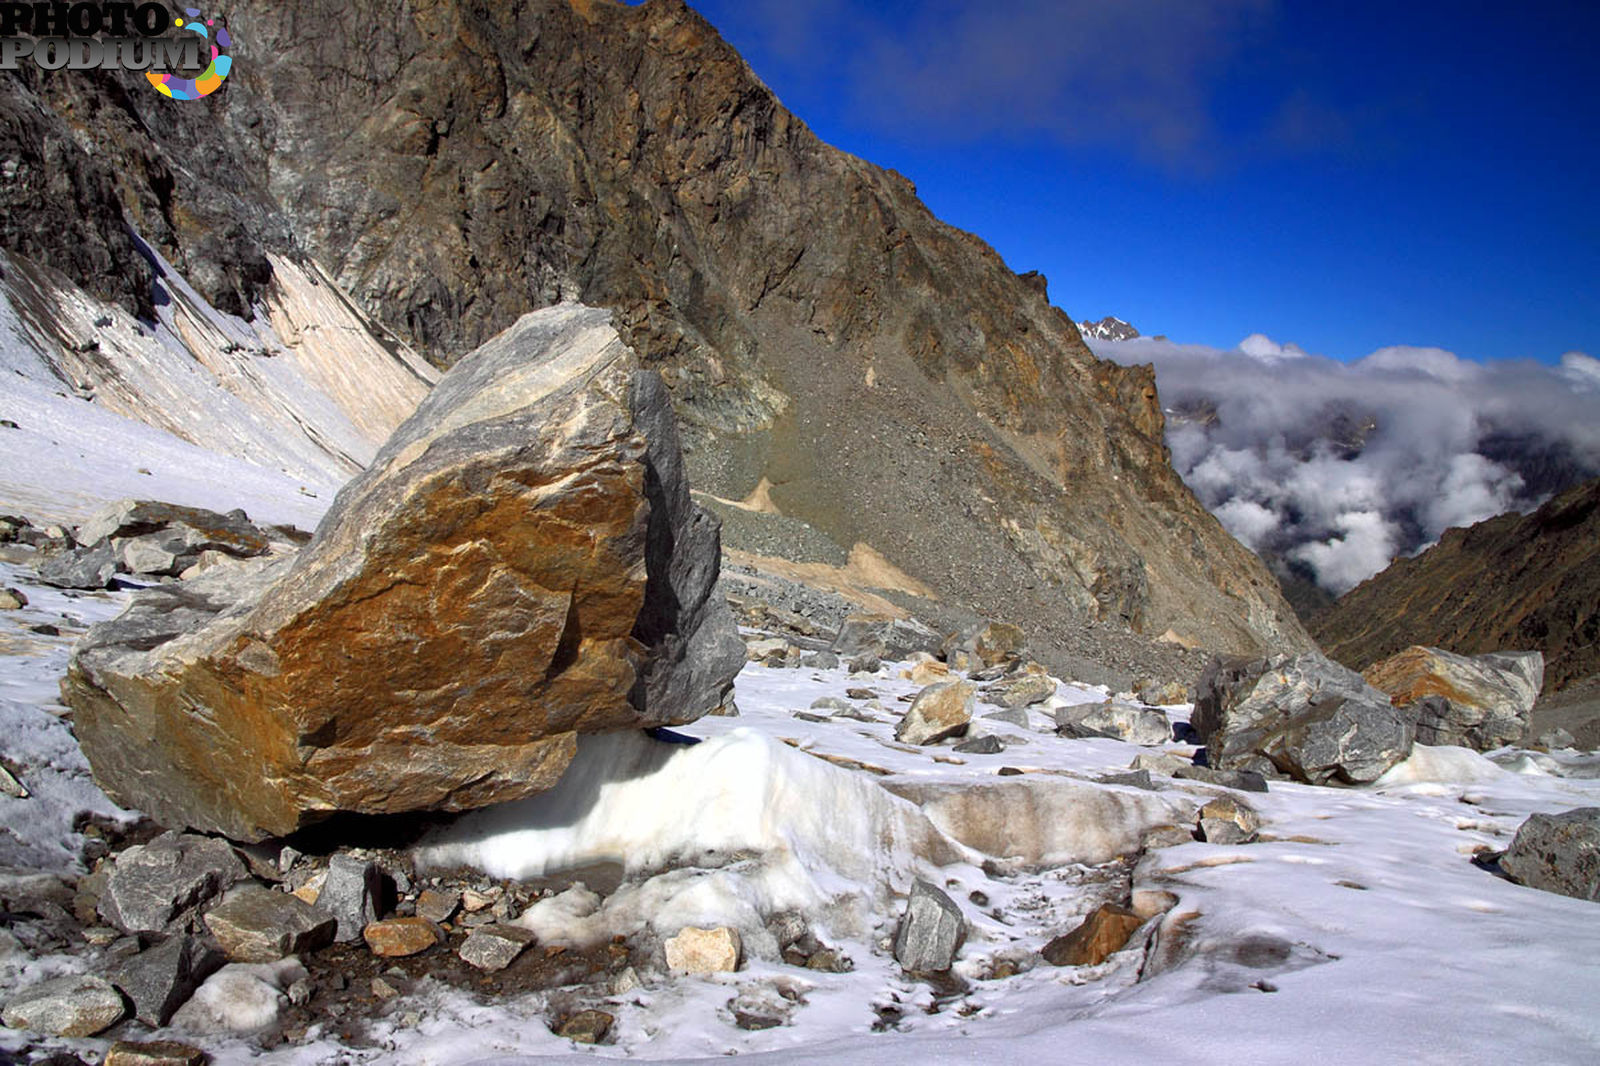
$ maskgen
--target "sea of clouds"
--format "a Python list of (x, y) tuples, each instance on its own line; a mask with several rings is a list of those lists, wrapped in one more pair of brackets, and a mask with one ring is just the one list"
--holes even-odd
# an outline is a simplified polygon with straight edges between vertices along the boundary
[(1562, 488), (1600, 473), (1600, 359), (1572, 351), (1553, 366), (1527, 361), (1474, 362), (1438, 348), (1391, 346), (1349, 363), (1310, 354), (1256, 333), (1230, 351), (1145, 338), (1123, 342), (1090, 342), (1097, 354), (1125, 364), (1153, 363), (1168, 419), (1167, 439), (1177, 471), (1232, 534), (1253, 549), (1301, 570), (1330, 593), (1341, 594), (1388, 565), (1395, 557), (1422, 551), (1450, 527), (1465, 526), (1509, 510), (1529, 511)]

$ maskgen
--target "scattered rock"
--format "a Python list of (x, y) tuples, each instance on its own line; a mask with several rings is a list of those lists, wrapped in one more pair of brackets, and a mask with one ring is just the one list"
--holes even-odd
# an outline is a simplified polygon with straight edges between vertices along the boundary
[(1008, 709), (1016, 709), (1045, 702), (1055, 695), (1057, 684), (1047, 674), (1030, 672), (996, 682), (985, 687), (981, 694), (984, 701)]
[(851, 674), (875, 674), (881, 667), (881, 661), (879, 655), (867, 653), (848, 658), (845, 662), (845, 666)]
[(164, 1026), (205, 980), (226, 962), (224, 955), (216, 946), (200, 938), (188, 935), (176, 935), (112, 966), (105, 976), (128, 998), (136, 1018), (155, 1029)]
[(1188, 688), (1184, 685), (1175, 681), (1163, 682), (1145, 681), (1135, 685), (1135, 690), (1140, 701), (1148, 705), (1161, 707), (1178, 705), (1190, 702)]
[(461, 898), (459, 893), (429, 888), (422, 891), (415, 900), (415, 911), (416, 915), (441, 924), (450, 920), (460, 906)]
[(1570, 731), (1560, 727), (1554, 727), (1541, 733), (1533, 742), (1534, 746), (1549, 751), (1573, 748), (1576, 744), (1576, 739)]
[(336, 922), (335, 940), (341, 943), (350, 942), (360, 938), (366, 926), (378, 918), (383, 887), (382, 874), (376, 864), (345, 853), (337, 853), (330, 860), (326, 876), (315, 898), (315, 905), (318, 910), (334, 918)]
[(119, 854), (105, 884), (99, 905), (100, 913), (110, 923), (127, 933), (161, 932), (180, 917), (249, 875), (245, 864), (225, 841), (203, 836), (168, 831), (144, 845), (132, 845)]
[(986, 719), (1004, 722), (1023, 728), (1029, 728), (1031, 724), (1027, 710), (1023, 708), (1001, 710), (981, 715)]
[(877, 699), (878, 694), (874, 689), (863, 687), (852, 687), (846, 689), (846, 695), (849, 699), (866, 701)]
[(604, 1011), (593, 1009), (586, 1009), (573, 1014), (560, 1024), (555, 1031), (557, 1035), (581, 1044), (601, 1044), (605, 1039), (615, 1022), (614, 1016)]
[(1362, 675), (1367, 682), (1390, 696), (1395, 706), (1411, 708), (1417, 720), (1416, 741), (1428, 745), (1456, 745), (1484, 752), (1520, 741), (1527, 730), (1532, 709), (1541, 691), (1545, 663), (1541, 652), (1503, 652), (1469, 657), (1434, 648), (1414, 646), (1369, 667)]
[(568, 305), (531, 313), (454, 365), (366, 468), (341, 491), (309, 545), (266, 566), (231, 568), (139, 593), (123, 616), (92, 628), (75, 650), (63, 692), (97, 781), (112, 798), (161, 822), (219, 831), (244, 842), (282, 836), (340, 812), (374, 814), (477, 808), (543, 791), (557, 780), (575, 752), (577, 734), (690, 722), (721, 703), (744, 656), (725, 598), (712, 594), (720, 566), (719, 523), (690, 500), (669, 394), (659, 376), (641, 367), (610, 325), (610, 312)]
[(1209, 801), (1198, 811), (1197, 822), (1201, 837), (1205, 842), (1220, 845), (1234, 845), (1247, 843), (1255, 839), (1260, 825), (1259, 817), (1254, 810), (1228, 797), (1219, 797)]
[(27, 799), (32, 793), (4, 766), (0, 764), (0, 793), (18, 799)]
[(29, 601), (25, 594), (19, 590), (11, 587), (0, 589), (0, 610), (17, 610), (27, 606)]
[(438, 924), (421, 917), (387, 919), (370, 923), (363, 930), (363, 937), (374, 954), (383, 957), (405, 957), (418, 954), (445, 941), (445, 934)]
[(160, 1040), (144, 1042), (118, 1041), (111, 1046), (100, 1066), (204, 1066), (208, 1057), (203, 1050), (176, 1041)]
[(1105, 703), (1068, 705), (1058, 708), (1055, 715), (1057, 735), (1076, 738), (1107, 737), (1143, 746), (1157, 746), (1172, 739), (1172, 726), (1165, 713), (1156, 709), (1107, 699)]
[(518, 926), (494, 924), (480, 927), (472, 931), (458, 949), (459, 957), (478, 969), (490, 972), (496, 972), (507, 967), (536, 940), (535, 935), (531, 931)]
[(333, 942), (338, 923), (334, 916), (289, 894), (258, 887), (250, 887), (233, 894), (206, 914), (204, 922), (230, 961), (256, 963), (271, 962), (285, 957), (314, 951)]
[(1500, 861), (1500, 869), (1519, 884), (1584, 900), (1600, 902), (1600, 807), (1584, 807), (1553, 815), (1533, 814), (1520, 826), (1510, 846)]
[(1219, 770), (1209, 767), (1190, 764), (1182, 764), (1171, 772), (1171, 776), (1252, 792), (1268, 792), (1267, 779), (1260, 773), (1249, 770)]
[(1153, 791), (1157, 790), (1157, 786), (1153, 781), (1148, 770), (1141, 769), (1120, 773), (1102, 775), (1097, 779), (1101, 784), (1127, 786)]
[(904, 970), (915, 973), (939, 973), (948, 971), (965, 936), (966, 925), (959, 908), (944, 891), (929, 882), (919, 879), (914, 884), (897, 928), (894, 944), (894, 957)]
[(64, 588), (83, 589), (102, 589), (110, 587), (118, 571), (120, 560), (116, 551), (108, 542), (92, 548), (69, 550), (41, 560), (35, 568), (40, 581), (45, 584)]
[(86, 1037), (101, 1032), (125, 1017), (126, 1011), (122, 996), (110, 983), (102, 978), (86, 975), (78, 975), (50, 980), (23, 990), (8, 1002), (0, 1016), (5, 1025), (60, 1037)]
[(1263, 659), (1212, 659), (1201, 675), (1191, 725), (1206, 745), (1208, 765), (1216, 769), (1279, 773), (1310, 784), (1360, 784), (1372, 781), (1410, 754), (1414, 730), (1411, 718), (1391, 705), (1389, 698), (1354, 673), (1316, 653)]
[(833, 652), (828, 650), (822, 650), (802, 656), (800, 666), (813, 669), (830, 670), (838, 668), (840, 664), (840, 657)]
[(1070, 932), (1052, 939), (1041, 952), (1045, 960), (1055, 966), (1089, 966), (1101, 964), (1114, 953), (1123, 949), (1131, 936), (1143, 923), (1144, 919), (1130, 909), (1114, 904), (1104, 904), (1088, 915), (1081, 924)]
[(964, 754), (998, 754), (1004, 751), (1004, 745), (999, 737), (991, 735), (968, 738), (953, 746), (952, 750), (957, 753)]
[(1191, 828), (1169, 824), (1164, 824), (1151, 827), (1142, 834), (1140, 844), (1141, 850), (1152, 850), (1183, 845), (1194, 842), (1195, 838), (1194, 832)]
[(664, 942), (667, 965), (672, 972), (686, 974), (704, 974), (736, 971), (739, 965), (742, 947), (738, 931), (729, 927), (706, 928), (687, 927)]
[(915, 620), (894, 618), (875, 614), (859, 614), (846, 617), (830, 649), (841, 658), (848, 660), (866, 656), (899, 661), (918, 651), (933, 652), (940, 648), (939, 635)]
[(895, 730), (895, 739), (903, 743), (919, 745), (928, 745), (949, 737), (964, 734), (970, 723), (975, 705), (974, 688), (970, 683), (957, 681), (937, 683), (926, 687), (918, 693)]
[(911, 668), (901, 671), (901, 677), (921, 686), (950, 679), (950, 668), (943, 663), (930, 660), (916, 662)]

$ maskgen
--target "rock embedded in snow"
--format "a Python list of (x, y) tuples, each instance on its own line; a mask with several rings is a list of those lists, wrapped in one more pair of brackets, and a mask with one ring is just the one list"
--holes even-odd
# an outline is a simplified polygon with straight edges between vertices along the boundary
[(1361, 784), (1373, 781), (1411, 752), (1414, 721), (1358, 675), (1319, 654), (1311, 653), (1298, 656), (1279, 655), (1268, 659), (1213, 658), (1201, 675), (1191, 725), (1206, 746), (1208, 765), (1214, 769), (1280, 773), (1310, 784)]
[(936, 683), (923, 688), (916, 696), (895, 730), (895, 739), (907, 744), (928, 745), (950, 737), (964, 734), (969, 726), (975, 706), (974, 687), (968, 682), (954, 681)]
[(1004, 744), (999, 737), (990, 734), (982, 736), (969, 738), (953, 746), (952, 751), (961, 754), (998, 754), (1004, 751)]
[(144, 845), (130, 846), (118, 855), (100, 898), (99, 911), (108, 922), (127, 933), (161, 932), (187, 912), (221, 893), (225, 889), (249, 876), (246, 866), (226, 841), (213, 838), (168, 831)]
[(113, 965), (106, 973), (107, 978), (127, 997), (137, 1018), (149, 1026), (158, 1028), (167, 1024), (175, 1013), (193, 994), (200, 984), (227, 961), (215, 945), (201, 938), (179, 933)]
[(615, 1017), (607, 1012), (595, 1009), (586, 1009), (575, 1013), (563, 1021), (556, 1030), (557, 1035), (581, 1044), (599, 1044), (604, 1041), (615, 1021)]
[(1580, 899), (1600, 902), (1600, 807), (1586, 807), (1555, 814), (1532, 814), (1520, 827), (1500, 863), (1501, 869), (1514, 880), (1523, 885)]
[(668, 967), (673, 973), (688, 974), (706, 974), (737, 971), (743, 946), (738, 931), (730, 927), (703, 928), (686, 927), (663, 943)]
[(1056, 694), (1057, 685), (1041, 667), (988, 685), (980, 692), (983, 701), (1009, 709), (1020, 709), (1047, 701)]
[(145, 1042), (119, 1041), (111, 1046), (100, 1066), (203, 1066), (207, 1059), (206, 1053), (201, 1049), (175, 1041), (161, 1040)]
[(1201, 835), (1206, 843), (1225, 845), (1243, 844), (1255, 839), (1260, 826), (1259, 817), (1254, 810), (1229, 797), (1218, 797), (1207, 802), (1198, 812), (1197, 823)]
[(64, 691), (97, 780), (113, 798), (162, 822), (220, 831), (245, 842), (286, 834), (341, 811), (367, 814), (470, 809), (525, 796), (552, 786), (572, 757), (577, 734), (686, 723), (721, 703), (744, 657), (725, 599), (711, 594), (720, 566), (719, 523), (691, 502), (667, 390), (621, 341), (602, 310), (563, 305), (528, 315), (451, 368), (365, 470), (341, 491), (312, 541), (231, 603), (182, 592), (140, 596), (122, 618), (93, 628), (74, 653)]
[(1045, 960), (1054, 966), (1089, 966), (1098, 965), (1125, 947), (1130, 937), (1143, 923), (1144, 919), (1134, 911), (1122, 906), (1108, 903), (1101, 906), (1091, 913), (1073, 930), (1050, 941), (1041, 952)]
[(528, 930), (517, 926), (494, 924), (475, 928), (461, 944), (457, 952), (460, 958), (476, 968), (490, 973), (505, 969), (535, 941), (535, 934)]
[(316, 950), (333, 942), (337, 926), (336, 918), (290, 894), (253, 886), (235, 893), (205, 914), (204, 923), (231, 962), (263, 963)]
[(1157, 746), (1173, 739), (1171, 724), (1165, 713), (1156, 709), (1107, 699), (1104, 703), (1071, 705), (1058, 708), (1055, 715), (1058, 734), (1069, 737), (1108, 737), (1143, 746)]
[(959, 908), (942, 889), (920, 878), (915, 881), (898, 925), (894, 942), (894, 957), (904, 970), (914, 973), (938, 973), (948, 971), (965, 937), (966, 923)]
[(1183, 764), (1171, 772), (1171, 776), (1183, 779), (1197, 781), (1250, 792), (1268, 792), (1267, 779), (1259, 772), (1248, 770), (1220, 770), (1207, 766)]
[(76, 975), (49, 980), (22, 991), (7, 1002), (0, 1016), (6, 1026), (62, 1037), (88, 1037), (107, 1029), (127, 1015), (124, 1002), (119, 992), (105, 979), (88, 975)]
[(18, 610), (28, 605), (29, 601), (25, 594), (16, 588), (7, 587), (0, 590), (0, 610)]
[(1519, 742), (1527, 731), (1533, 706), (1541, 691), (1544, 673), (1544, 657), (1539, 651), (1494, 653), (1467, 657), (1437, 648), (1413, 646), (1364, 670), (1363, 677), (1368, 683), (1388, 694), (1396, 706), (1409, 708), (1417, 720), (1416, 741), (1428, 745), (1456, 745), (1484, 751)]

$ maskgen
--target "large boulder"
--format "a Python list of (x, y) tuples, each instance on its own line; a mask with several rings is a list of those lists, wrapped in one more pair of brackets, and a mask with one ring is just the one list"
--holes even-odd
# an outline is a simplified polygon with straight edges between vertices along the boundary
[(1533, 814), (1519, 827), (1510, 847), (1500, 861), (1501, 869), (1515, 881), (1533, 888), (1591, 901), (1600, 901), (1600, 807), (1585, 807), (1554, 815)]
[(1410, 717), (1352, 671), (1316, 654), (1258, 659), (1212, 659), (1200, 677), (1191, 725), (1206, 747), (1208, 765), (1213, 768), (1283, 775), (1312, 784), (1359, 784), (1373, 781), (1411, 752), (1415, 729)]
[(666, 388), (618, 338), (605, 311), (569, 305), (528, 315), (452, 368), (359, 477), (342, 489), (311, 542), (296, 555), (253, 568), (245, 565), (139, 595), (124, 616), (91, 629), (74, 654), (63, 690), (97, 780), (113, 798), (168, 825), (187, 825), (250, 841), (288, 833), (333, 814), (468, 809), (540, 792), (558, 779), (574, 753), (577, 734), (689, 722), (720, 704), (745, 656), (727, 605), (711, 593), (720, 568), (719, 524), (691, 503)]
[(1544, 657), (1539, 651), (1493, 653), (1468, 657), (1437, 648), (1414, 646), (1369, 667), (1362, 675), (1368, 683), (1388, 694), (1396, 706), (1413, 707), (1417, 723), (1417, 742), (1429, 745), (1454, 745), (1485, 751), (1519, 742), (1527, 731), (1533, 706), (1540, 694), (1544, 672)]

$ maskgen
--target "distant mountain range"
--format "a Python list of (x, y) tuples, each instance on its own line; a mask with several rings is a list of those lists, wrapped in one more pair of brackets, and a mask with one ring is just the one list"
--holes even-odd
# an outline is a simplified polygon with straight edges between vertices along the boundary
[(1115, 341), (1123, 341), (1135, 339), (1141, 336), (1140, 332), (1128, 322), (1114, 316), (1107, 316), (1097, 321), (1087, 320), (1077, 323), (1080, 333), (1087, 339)]

